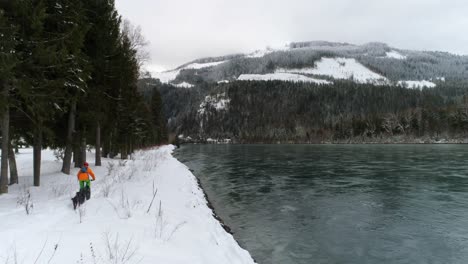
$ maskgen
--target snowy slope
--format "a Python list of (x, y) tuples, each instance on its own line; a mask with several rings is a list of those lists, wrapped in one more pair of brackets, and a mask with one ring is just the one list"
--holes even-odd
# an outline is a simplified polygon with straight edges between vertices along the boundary
[[(248, 252), (240, 248), (231, 235), (226, 233), (207, 206), (202, 190), (198, 187), (196, 179), (185, 166), (172, 157), (173, 146), (166, 146), (161, 148), (138, 152), (127, 162), (104, 159), (102, 168), (92, 166), (98, 179), (92, 185), (92, 198), (78, 210), (73, 210), (70, 198), (77, 189), (76, 175), (69, 176), (59, 173), (61, 164), (55, 161), (51, 151), (43, 151), (43, 176), (41, 180), (41, 187), (31, 187), (32, 161), (32, 150), (22, 150), (18, 158), (21, 185), (11, 187), (9, 194), (0, 196), (0, 264), (31, 263), (95, 263), (104, 264), (108, 263), (177, 264), (196, 263), (194, 264), (254, 263)], [(33, 206), (31, 214), (26, 215), (24, 199), (29, 190)], [(150, 207), (153, 195), (153, 182), (157, 191), (154, 202)], [(23, 199), (23, 204), (17, 202)]]
[(255, 50), (257, 51), (245, 55), (246, 58), (261, 58), (269, 54), (280, 51), (286, 51), (290, 50), (290, 44), (288, 43), (285, 44), (277, 47), (268, 47), (265, 49), (259, 50)]
[(204, 100), (205, 101), (202, 101), (197, 112), (198, 112), (199, 115), (204, 115), (206, 111), (207, 108), (212, 108), (216, 109), (216, 111), (226, 110), (228, 108), (230, 101), (230, 99), (226, 97), (226, 93), (221, 93), (223, 94), (218, 94), (214, 96), (206, 96)]
[(378, 74), (373, 72), (358, 62), (354, 59), (346, 58), (323, 58), (317, 62), (313, 68), (291, 69), (277, 69), (276, 72), (279, 73), (311, 74), (316, 75), (323, 75), (332, 77), (336, 79), (351, 79), (351, 78), (360, 83), (385, 83), (389, 81), (386, 78)]
[(389, 58), (401, 60), (403, 60), (407, 59), (407, 56), (403, 55), (400, 53), (396, 51), (393, 50), (389, 52), (386, 52), (386, 57)]
[(228, 61), (218, 61), (220, 62), (200, 63), (192, 63), (175, 70), (168, 71), (156, 73), (153, 73), (153, 78), (158, 79), (163, 83), (169, 83), (175, 80), (177, 76), (182, 70), (191, 69), (200, 69), (212, 67), (219, 65)]
[(173, 71), (168, 71), (156, 73), (153, 73), (153, 78), (158, 79), (163, 83), (167, 83), (171, 82), (176, 79), (177, 76), (180, 72), (180, 70), (171, 70)]
[(422, 81), (399, 81), (398, 84), (400, 86), (408, 88), (424, 88), (422, 87), (432, 88), (436, 87), (436, 84), (432, 82), (424, 80)]
[(188, 65), (183, 67), (182, 69), (200, 69), (212, 67), (222, 64), (228, 61), (219, 61), (219, 62), (201, 63), (192, 63)]
[[(396, 85), (401, 80), (417, 80), (421, 79), (431, 81), (440, 76), (448, 78), (462, 79), (467, 75), (468, 69), (461, 67), (468, 62), (468, 56), (458, 56), (445, 52), (404, 50), (392, 47), (384, 43), (375, 42), (358, 45), (346, 43), (338, 43), (323, 41), (308, 41), (304, 42), (295, 42), (276, 47), (269, 47), (249, 53), (236, 53), (218, 57), (208, 57), (187, 63), (171, 71), (155, 74), (155, 78), (159, 78), (166, 83), (172, 83), (181, 70), (194, 69), (194, 71), (187, 71), (184, 75), (184, 80), (201, 80), (209, 83), (227, 80), (232, 81), (240, 75), (250, 75), (257, 80), (292, 80), (303, 79), (299, 76), (280, 77), (276, 75), (258, 76), (252, 76), (259, 73), (285, 73), (296, 74), (314, 78), (330, 80), (330, 78), (350, 80), (359, 83), (368, 83), (376, 85)], [(203, 69), (202, 73), (197, 69)], [(328, 78), (320, 78), (325, 75)], [(276, 68), (275, 72), (270, 71)]]
[(314, 83), (321, 84), (331, 84), (331, 82), (324, 80), (313, 78), (298, 74), (283, 72), (275, 72), (277, 73), (267, 74), (243, 74), (238, 77), (238, 80), (264, 81), (277, 80), (281, 81), (304, 82)]
[(254, 52), (246, 55), (245, 57), (248, 58), (261, 58), (268, 54), (272, 53), (274, 51), (268, 50), (258, 50)]
[(176, 84), (173, 86), (180, 88), (190, 88), (194, 87), (194, 85), (186, 82), (181, 82), (183, 83)]

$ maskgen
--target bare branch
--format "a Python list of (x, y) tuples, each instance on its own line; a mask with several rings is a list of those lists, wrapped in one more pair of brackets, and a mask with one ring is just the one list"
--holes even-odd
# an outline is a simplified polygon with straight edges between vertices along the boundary
[(156, 195), (158, 191), (159, 190), (155, 189), (154, 182), (153, 180), (153, 197), (150, 204), (148, 209), (147, 212), (148, 214), (154, 201)]
[(128, 37), (130, 41), (132, 49), (136, 51), (136, 58), (140, 67), (144, 64), (150, 60), (150, 55), (147, 49), (149, 43), (142, 34), (142, 30), (140, 26), (135, 26), (128, 20), (126, 18), (122, 24), (122, 34)]

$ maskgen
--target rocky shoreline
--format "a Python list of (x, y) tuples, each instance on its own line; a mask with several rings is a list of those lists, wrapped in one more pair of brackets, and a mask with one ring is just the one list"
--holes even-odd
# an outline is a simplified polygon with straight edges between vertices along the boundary
[(281, 140), (263, 141), (253, 141), (233, 139), (232, 140), (228, 139), (195, 139), (188, 137), (188, 139), (180, 139), (178, 144), (221, 144), (219, 145), (228, 144), (312, 144), (320, 144), (324, 145), (329, 144), (468, 144), (468, 137), (458, 137), (454, 138), (444, 137), (419, 137), (397, 136), (390, 137), (356, 137), (345, 139), (328, 139), (312, 141)]

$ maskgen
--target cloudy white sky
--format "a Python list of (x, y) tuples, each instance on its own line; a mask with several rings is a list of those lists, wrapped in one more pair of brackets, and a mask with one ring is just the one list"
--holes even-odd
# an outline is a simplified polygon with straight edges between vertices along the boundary
[(202, 57), (223, 55), (241, 52), (249, 52), (269, 46), (280, 46), (287, 42), (294, 41), (323, 40), (361, 44), (373, 41), (385, 42), (398, 48), (447, 51), (459, 54), (468, 54), (468, 1), (464, 0), (229, 0), (116, 0), (116, 7), (122, 16), (141, 26), (145, 36), (150, 43), (148, 47), (151, 57), (149, 65), (152, 69), (170, 69), (192, 60)]

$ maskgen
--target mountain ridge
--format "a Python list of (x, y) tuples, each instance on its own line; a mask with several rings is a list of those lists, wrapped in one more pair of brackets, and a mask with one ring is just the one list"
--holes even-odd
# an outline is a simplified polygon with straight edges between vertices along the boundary
[[(423, 50), (411, 49), (399, 48), (393, 47), (386, 43), (377, 41), (368, 42), (361, 44), (354, 44), (346, 42), (334, 42), (323, 40), (317, 40), (313, 41), (305, 41), (289, 42), (284, 44), (282, 48), (287, 47), (293, 49), (305, 48), (316, 47), (338, 47), (342, 46), (363, 47), (381, 47), (394, 50), (398, 50), (408, 52), (438, 53), (459, 57), (468, 57), (468, 55), (461, 54), (457, 54), (452, 52), (437, 50)], [(248, 53), (240, 53), (242, 52), (228, 54), (220, 56), (211, 56), (198, 58), (185, 63), (171, 70), (165, 70), (170, 71), (178, 69), (183, 67), (192, 63), (202, 63), (215, 62), (219, 61), (224, 60), (228, 57), (233, 58), (240, 57), (256, 53), (257, 52), (268, 50), (281, 50), (281, 48), (270, 48), (272, 47), (268, 46), (264, 49), (258, 49)]]
[[(415, 86), (410, 88), (422, 88), (424, 84), (431, 83), (429, 87), (434, 87), (437, 81), (449, 79), (467, 79), (468, 71), (468, 56), (439, 51), (419, 51), (395, 48), (380, 42), (372, 42), (359, 45), (341, 42), (315, 41), (306, 41), (302, 42), (294, 42), (280, 48), (269, 48), (246, 54), (239, 53), (222, 56), (201, 58), (186, 63), (173, 70), (155, 74), (154, 77), (164, 83), (175, 84), (185, 83), (195, 86), (205, 82), (217, 82), (236, 81), (243, 75), (247, 74), (256, 80), (260, 80), (262, 75), (268, 75), (265, 80), (272, 80), (275, 73), (283, 74), (278, 80), (284, 80), (284, 73), (291, 73), (290, 69), (311, 69), (316, 68), (318, 63), (327, 59), (337, 60), (327, 62), (336, 69), (323, 69), (328, 74), (321, 74), (322, 71), (313, 71), (298, 73), (291, 81), (321, 77), (323, 82), (335, 79), (353, 79), (352, 76), (361, 75), (363, 70), (368, 72), (364, 75), (372, 76), (376, 74), (387, 80), (389, 84), (398, 85), (405, 83), (411, 83)], [(359, 81), (377, 84), (383, 81), (376, 82), (372, 77), (367, 81), (365, 76)], [(346, 64), (354, 64), (361, 72), (350, 69), (345, 69)], [(333, 71), (348, 71), (347, 74), (338, 74)]]

